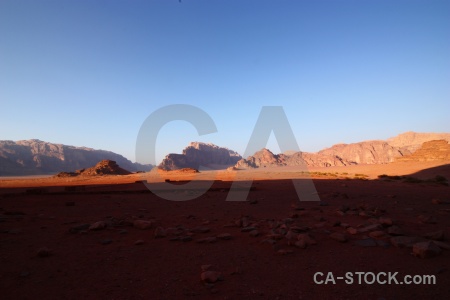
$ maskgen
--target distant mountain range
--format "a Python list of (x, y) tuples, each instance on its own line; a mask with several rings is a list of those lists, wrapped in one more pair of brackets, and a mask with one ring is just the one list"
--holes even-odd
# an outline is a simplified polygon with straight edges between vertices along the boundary
[(129, 171), (147, 171), (151, 169), (151, 166), (132, 162), (121, 155), (109, 151), (101, 150), (96, 150), (84, 147), (77, 147), (51, 143), (33, 139), (34, 140), (10, 141), (0, 141), (0, 176), (14, 176), (44, 174), (54, 174), (60, 172), (69, 172), (94, 166), (100, 161), (105, 160), (109, 160), (116, 161), (119, 166)]
[[(402, 161), (448, 159), (450, 149), (448, 145), (450, 141), (450, 133), (425, 133), (407, 132), (386, 140), (375, 140), (349, 144), (338, 144), (314, 153), (289, 151), (281, 154), (275, 154), (267, 149), (263, 149), (246, 158), (242, 158), (237, 152), (223, 147), (199, 142), (192, 142), (183, 150), (182, 154), (168, 154), (158, 167), (167, 170), (186, 168), (198, 169), (202, 166), (218, 169), (224, 169), (228, 167), (245, 168), (256, 168), (268, 166), (289, 166), (298, 165), (304, 162), (309, 166), (319, 167), (340, 166), (363, 164), (383, 164), (395, 161)], [(70, 172), (91, 167), (103, 160), (113, 160), (123, 169), (133, 172), (150, 170), (152, 166), (132, 162), (121, 155), (108, 151), (50, 143), (34, 139), (33, 140), (11, 141), (0, 141), (0, 176), (13, 176), (47, 174), (55, 174), (61, 172)], [(440, 142), (425, 143), (436, 140)]]
[[(407, 132), (386, 140), (378, 140), (366, 141), (349, 144), (338, 144), (314, 153), (304, 152), (294, 152), (290, 151), (280, 154), (274, 154), (270, 150), (265, 148), (246, 158), (242, 158), (235, 152), (226, 148), (219, 147), (215, 145), (195, 142), (184, 149), (182, 154), (168, 154), (159, 166), (161, 169), (171, 170), (189, 167), (194, 168), (218, 165), (223, 168), (233, 166), (238, 169), (255, 168), (271, 166), (292, 166), (299, 165), (304, 163), (308, 166), (317, 167), (324, 167), (354, 165), (363, 164), (384, 164), (389, 163), (404, 157), (411, 157), (411, 154), (421, 147), (423, 143), (435, 140), (442, 140), (444, 144), (450, 141), (450, 133), (425, 133)], [(433, 143), (427, 146), (434, 149), (436, 148), (447, 149), (442, 143), (437, 146)], [(433, 159), (434, 155), (429, 155), (427, 159)], [(439, 157), (446, 157), (442, 152)], [(411, 160), (420, 158), (412, 156)]]

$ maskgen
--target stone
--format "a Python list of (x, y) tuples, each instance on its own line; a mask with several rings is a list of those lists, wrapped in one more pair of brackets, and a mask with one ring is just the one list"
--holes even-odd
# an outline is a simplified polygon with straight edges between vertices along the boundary
[(286, 239), (290, 240), (295, 239), (297, 238), (297, 234), (290, 230), (286, 233), (286, 236), (285, 234)]
[(65, 201), (65, 206), (75, 206), (75, 202), (73, 201), (67, 201), (66, 203)]
[(371, 224), (373, 225), (369, 225), (359, 229), (358, 231), (361, 233), (370, 232), (368, 231), (373, 231), (377, 230), (381, 228), (381, 225), (379, 224)]
[(389, 226), (393, 225), (393, 222), (391, 218), (384, 217), (380, 217), (379, 219), (379, 223), (384, 226)]
[(51, 255), (51, 249), (50, 251), (47, 247), (43, 247), (39, 249), (38, 249), (37, 253), (38, 257), (43, 257), (41, 258), (48, 257)]
[(390, 226), (387, 230), (387, 233), (391, 235), (398, 236), (404, 235), (404, 234), (403, 230), (399, 227), (395, 225), (392, 225), (394, 226)]
[(342, 242), (347, 242), (347, 238), (345, 234), (337, 232), (335, 232), (329, 235), (330, 237), (331, 238), (335, 240), (344, 243)]
[(201, 273), (201, 280), (206, 283), (214, 283), (220, 280), (220, 281), (223, 280), (223, 277), (221, 272), (215, 271), (210, 271), (208, 270)]
[(301, 239), (303, 240), (299, 240), (294, 243), (295, 246), (299, 248), (304, 249), (308, 246), (307, 245), (305, 241), (306, 240)]
[(102, 239), (101, 241), (100, 239), (100, 244), (105, 245), (111, 244), (113, 241), (110, 239)]
[(257, 229), (256, 227), (248, 226), (249, 227), (245, 227), (241, 229), (241, 232), (249, 232), (253, 231)]
[(207, 238), (197, 239), (196, 242), (199, 243), (213, 243), (217, 242), (217, 238), (215, 237), (205, 237)]
[(391, 237), (390, 241), (392, 245), (399, 248), (403, 248), (405, 247), (410, 248), (416, 243), (424, 241), (424, 239), (422, 238), (417, 237), (401, 236)]
[(440, 241), (434, 241), (432, 242), (441, 248), (441, 249), (450, 250), (450, 244)]
[(437, 230), (439, 231), (431, 232), (427, 233), (423, 235), (424, 237), (428, 239), (441, 241), (445, 239), (445, 235), (443, 230)]
[(217, 235), (217, 238), (223, 240), (228, 240), (232, 239), (232, 235), (229, 233), (224, 233)]
[(144, 220), (136, 220), (133, 222), (133, 226), (136, 228), (144, 230), (152, 228), (153, 224), (153, 222), (152, 221)]
[(421, 223), (428, 224), (436, 224), (437, 222), (437, 218), (435, 216), (429, 215), (420, 215), (418, 218)]
[(386, 235), (384, 231), (378, 230), (377, 231), (373, 231), (369, 233), (369, 236), (372, 238), (378, 239), (386, 237)]
[(420, 258), (430, 258), (439, 255), (441, 252), (441, 250), (434, 242), (430, 241), (425, 241), (427, 242), (423, 242), (415, 243), (413, 246), (413, 255)]
[(293, 251), (289, 249), (279, 249), (277, 252), (277, 254), (281, 255), (285, 255), (293, 253)]
[(187, 242), (192, 241), (192, 237), (190, 236), (182, 236), (184, 237), (180, 237), (176, 240), (181, 240), (183, 242)]
[(249, 235), (253, 237), (256, 237), (260, 235), (258, 234), (260, 234), (258, 230), (253, 230), (249, 232)]
[(348, 227), (346, 230), (349, 234), (354, 235), (358, 233), (358, 230), (352, 227)]
[(312, 245), (316, 245), (317, 243), (310, 235), (306, 233), (301, 233), (303, 234), (298, 234), (297, 239), (298, 241), (302, 241), (308, 246)]
[(154, 236), (156, 238), (163, 238), (167, 236), (167, 234), (164, 228), (160, 227), (158, 227), (155, 229)]
[(90, 224), (89, 230), (91, 230), (95, 231), (105, 229), (107, 227), (107, 223), (104, 221), (99, 221), (97, 222), (96, 222), (91, 225)]
[(136, 240), (134, 243), (134, 245), (143, 245), (144, 244), (144, 240), (143, 240), (139, 239), (141, 240)]

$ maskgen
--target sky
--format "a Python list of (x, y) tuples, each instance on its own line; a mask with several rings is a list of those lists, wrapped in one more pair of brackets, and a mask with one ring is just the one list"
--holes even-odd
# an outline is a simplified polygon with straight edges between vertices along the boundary
[[(136, 141), (140, 127), (148, 116), (160, 108), (175, 104), (188, 104), (204, 110), (216, 124), (217, 132), (200, 136), (192, 125), (184, 121), (173, 121), (164, 126), (157, 136), (156, 157), (158, 163), (167, 153), (179, 153), (191, 141), (209, 142), (232, 149), (243, 154), (263, 106), (282, 106), (301, 150), (314, 152), (337, 143), (350, 143), (364, 140), (385, 139), (407, 131), (426, 132), (450, 132), (450, 1), (416, 0), (301, 1), (229, 0), (90, 1), (0, 0), (0, 140), (38, 139), (50, 142), (114, 151), (135, 162)], [(279, 150), (275, 137), (271, 136), (267, 147), (277, 154)]]

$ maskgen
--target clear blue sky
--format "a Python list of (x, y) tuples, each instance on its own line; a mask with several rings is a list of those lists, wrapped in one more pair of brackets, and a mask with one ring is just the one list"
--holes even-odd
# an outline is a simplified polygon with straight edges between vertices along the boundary
[[(36, 138), (51, 142), (110, 150), (121, 154), (134, 161), (135, 143), (139, 128), (149, 114), (165, 105), (182, 103), (198, 106), (212, 116), (218, 128), (217, 133), (199, 137), (193, 127), (180, 120), (167, 125), (158, 135), (157, 154), (159, 159), (169, 152), (179, 152), (191, 141), (211, 142), (243, 153), (262, 105), (283, 105), (301, 150), (316, 151), (340, 142), (350, 143), (370, 139), (384, 139), (409, 130), (421, 132), (450, 132), (450, 1), (371, 1), (367, 0), (347, 1), (181, 0), (139, 1), (42, 1), (0, 0), (0, 140), (16, 140)], [(276, 152), (278, 148), (272, 136), (268, 146)]]

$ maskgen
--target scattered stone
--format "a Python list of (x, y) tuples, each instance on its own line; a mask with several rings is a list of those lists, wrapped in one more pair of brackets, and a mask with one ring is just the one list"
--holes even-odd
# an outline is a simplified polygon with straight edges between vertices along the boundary
[(218, 281), (222, 281), (223, 279), (222, 273), (217, 271), (209, 271), (209, 270), (201, 273), (201, 280), (206, 283), (214, 283)]
[(205, 237), (207, 238), (197, 239), (196, 242), (199, 243), (213, 243), (217, 242), (217, 238), (215, 237)]
[(285, 255), (293, 253), (294, 252), (290, 249), (281, 249), (276, 252), (280, 255)]
[(428, 233), (424, 235), (423, 236), (428, 239), (441, 241), (445, 239), (445, 235), (443, 230), (439, 230), (437, 231)]
[(232, 239), (232, 235), (228, 233), (224, 233), (217, 235), (217, 238), (223, 240), (228, 240)]
[(310, 229), (309, 228), (305, 226), (302, 227), (294, 225), (290, 227), (290, 231), (297, 233), (306, 232)]
[(439, 255), (441, 252), (441, 250), (434, 242), (430, 241), (425, 241), (427, 242), (423, 242), (415, 243), (413, 246), (413, 252), (414, 256), (422, 258), (430, 258)]
[(163, 227), (158, 227), (155, 229), (154, 236), (156, 238), (162, 238), (166, 237), (167, 234)]
[(329, 205), (328, 202), (324, 201), (320, 201), (319, 204), (319, 206), (328, 206)]
[(294, 239), (298, 238), (297, 237), (297, 234), (290, 230), (286, 233), (285, 237), (289, 240)]
[(89, 226), (89, 230), (91, 230), (95, 231), (105, 229), (107, 227), (107, 223), (104, 221), (100, 221), (96, 222)]
[(379, 223), (384, 226), (389, 226), (393, 225), (393, 222), (391, 218), (384, 217), (380, 217), (379, 219)]
[(248, 226), (250, 227), (245, 227), (241, 229), (241, 232), (249, 232), (253, 231), (257, 229), (256, 227)]
[(250, 231), (249, 234), (250, 236), (255, 237), (259, 236), (259, 234), (260, 234), (258, 230), (255, 229), (255, 230)]
[(133, 222), (133, 226), (136, 228), (144, 230), (149, 229), (153, 226), (153, 222), (152, 221), (144, 220), (136, 220)]
[(394, 226), (390, 226), (387, 230), (387, 233), (391, 235), (399, 236), (404, 235), (404, 234), (403, 230), (399, 227), (395, 225), (392, 225)]
[(340, 226), (344, 228), (347, 228), (351, 226), (347, 223), (341, 223)]
[(250, 200), (249, 203), (253, 205), (253, 204), (257, 204), (258, 202), (258, 200), (254, 199), (252, 200)]
[(65, 201), (65, 206), (75, 206), (75, 202), (73, 201), (67, 201), (66, 203)]
[(434, 243), (441, 248), (446, 250), (450, 250), (450, 244), (440, 241), (435, 241), (437, 240), (433, 241), (433, 243)]
[(298, 234), (297, 239), (298, 241), (302, 241), (308, 246), (312, 245), (316, 245), (317, 243), (310, 235), (306, 233), (301, 233), (303, 234)]
[(421, 223), (428, 224), (433, 224), (437, 223), (437, 218), (434, 216), (430, 215), (426, 216), (428, 215), (420, 215), (418, 218)]
[(363, 247), (374, 247), (378, 245), (376, 241), (370, 238), (366, 238), (368, 239), (362, 239), (355, 242), (355, 245)]
[(354, 235), (358, 233), (358, 230), (357, 229), (352, 227), (349, 227), (346, 229), (349, 234)]
[(359, 229), (358, 231), (361, 233), (369, 232), (370, 231), (374, 231), (380, 229), (380, 224), (371, 224), (373, 225), (369, 225)]
[(134, 245), (143, 245), (144, 244), (144, 240), (140, 240), (142, 239), (136, 241), (135, 240)]
[(48, 257), (52, 254), (51, 251), (52, 250), (47, 249), (49, 248), (43, 247), (39, 249), (38, 249), (37, 253), (38, 257), (45, 258), (43, 257)]
[(123, 229), (119, 231), (119, 234), (126, 234), (129, 232), (125, 229)]
[(307, 245), (305, 241), (306, 240), (301, 239), (303, 240), (299, 240), (294, 243), (295, 246), (299, 248), (304, 249), (308, 246)]
[(379, 244), (377, 245), (385, 248), (389, 248), (390, 247), (390, 243), (384, 240), (376, 240), (376, 243)]
[(373, 231), (369, 233), (369, 236), (372, 238), (378, 239), (386, 237), (386, 235), (384, 231), (378, 230), (377, 231)]
[(345, 234), (337, 232), (335, 232), (329, 235), (330, 237), (331, 238), (337, 241), (342, 242), (342, 243), (347, 241), (347, 238)]
[(86, 223), (86, 224), (77, 225), (70, 228), (69, 231), (71, 233), (80, 233), (80, 232), (88, 230), (90, 228), (90, 224)]
[(403, 248), (405, 247), (410, 248), (416, 243), (422, 242), (425, 240), (422, 238), (417, 237), (401, 236), (391, 237), (390, 241), (392, 245), (399, 248)]

